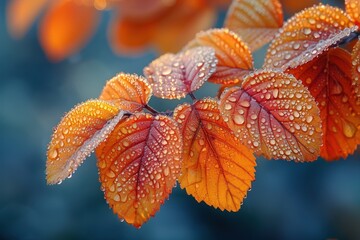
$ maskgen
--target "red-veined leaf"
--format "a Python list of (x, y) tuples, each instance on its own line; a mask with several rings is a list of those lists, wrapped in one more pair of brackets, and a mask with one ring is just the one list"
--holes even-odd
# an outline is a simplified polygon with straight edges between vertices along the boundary
[(201, 32), (196, 35), (195, 39), (188, 43), (185, 49), (189, 49), (194, 47), (203, 46), (212, 47), (215, 51), (215, 55), (218, 60), (216, 71), (210, 78), (209, 81), (219, 84), (231, 84), (239, 82), (253, 67), (253, 60), (251, 52), (246, 44), (233, 32), (226, 29), (212, 29), (207, 31)]
[(146, 79), (140, 76), (134, 74), (130, 74), (120, 73), (109, 81), (108, 81), (103, 90), (99, 98), (110, 102), (120, 108), (118, 109), (134, 112), (142, 110), (143, 108), (148, 102), (152, 94), (152, 90)]
[(101, 185), (107, 201), (114, 212), (122, 219), (138, 228), (158, 211), (161, 205), (168, 197), (171, 192), (180, 173), (181, 168), (182, 146), (182, 139), (177, 125), (171, 118), (159, 115), (155, 117), (149, 114), (141, 113), (137, 113), (119, 123), (114, 130), (104, 142), (96, 149)]
[(194, 91), (201, 87), (215, 71), (216, 69), (217, 60), (215, 56), (215, 51), (209, 47), (196, 47), (177, 54), (166, 54), (155, 60), (147, 67), (144, 69), (144, 73), (153, 88), (154, 95), (161, 98), (172, 99), (185, 97), (189, 93)]
[(222, 210), (235, 211), (239, 210), (242, 202), (251, 186), (251, 182), (255, 179), (255, 159), (251, 151), (246, 146), (242, 145), (225, 123), (218, 109), (218, 104), (215, 100), (209, 99), (199, 100), (192, 105), (186, 104), (181, 105), (176, 108), (174, 113), (174, 117), (180, 125), (181, 132), (184, 140), (183, 164), (181, 177), (179, 180), (181, 187), (186, 189), (187, 193), (193, 195), (198, 202), (203, 201), (209, 205), (213, 206)]
[(355, 94), (360, 98), (360, 39), (358, 39), (352, 51), (352, 74), (354, 89)]
[(251, 49), (255, 50), (272, 40), (275, 35), (283, 23), (283, 14), (281, 5), (278, 0), (234, 0), (231, 5), (227, 14), (224, 26), (229, 29), (240, 35), (243, 40), (248, 43)]
[(40, 12), (46, 5), (50, 1), (46, 0), (10, 0), (7, 7), (7, 22), (9, 30), (13, 37), (17, 38), (21, 38), (26, 32), (34, 21), (37, 16)]
[(220, 109), (229, 126), (240, 140), (254, 150), (257, 154), (261, 154), (268, 158), (293, 160), (298, 161), (311, 161), (316, 160), (320, 153), (321, 139), (321, 122), (319, 110), (315, 101), (306, 87), (291, 75), (278, 72), (274, 72), (265, 70), (248, 75), (245, 79), (241, 87), (234, 87), (229, 89), (222, 94), (220, 102)]
[(60, 183), (66, 178), (71, 176), (85, 159), (101, 143), (114, 128), (118, 122), (122, 119), (124, 112), (118, 110), (118, 108), (111, 104), (100, 100), (90, 100), (77, 106), (64, 116), (55, 130), (48, 148), (47, 156), (46, 173), (47, 183), (50, 184)]
[(281, 31), (272, 42), (267, 52), (264, 65), (265, 68), (273, 68), (285, 70), (289, 68), (294, 68), (311, 60), (328, 49), (331, 45), (335, 44), (352, 32), (357, 30), (347, 14), (338, 8), (321, 4), (304, 10), (294, 16), (286, 22)]
[(329, 50), (310, 62), (295, 69), (288, 70), (296, 77), (302, 81), (304, 85), (308, 87), (311, 93), (315, 98), (319, 105), (323, 128), (323, 145), (321, 149), (321, 156), (327, 160), (333, 160), (346, 157), (354, 152), (357, 146), (360, 142), (360, 99), (356, 97), (352, 81), (351, 70), (352, 66), (350, 53), (339, 48)]
[(355, 23), (356, 24), (359, 26), (360, 26), (360, 1), (358, 0), (345, 0), (345, 7), (346, 11)]
[(40, 42), (50, 60), (59, 61), (78, 51), (87, 41), (94, 31), (97, 25), (99, 16), (99, 12), (92, 6), (75, 1), (63, 0), (55, 2), (47, 12), (42, 21), (40, 27)]

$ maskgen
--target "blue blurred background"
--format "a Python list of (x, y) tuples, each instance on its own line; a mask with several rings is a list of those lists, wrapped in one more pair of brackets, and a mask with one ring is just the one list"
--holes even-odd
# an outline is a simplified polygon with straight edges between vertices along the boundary
[[(197, 202), (183, 190), (177, 187), (158, 213), (139, 230), (119, 220), (108, 207), (100, 190), (95, 159), (93, 155), (81, 166), (72, 179), (64, 181), (61, 185), (47, 186), (45, 180), (45, 173), (46, 150), (52, 131), (64, 113), (71, 109), (75, 104), (98, 96), (105, 82), (120, 71), (141, 74), (143, 69), (156, 55), (153, 51), (137, 57), (120, 57), (113, 54), (108, 45), (106, 34), (109, 16), (105, 14), (96, 35), (80, 53), (63, 62), (55, 64), (48, 61), (39, 45), (35, 26), (21, 41), (12, 40), (6, 30), (5, 15), (5, 0), (0, 0), (0, 217), (0, 239), (188, 239), (331, 239), (360, 239), (360, 164), (359, 157), (350, 157), (346, 160), (329, 163), (319, 160), (313, 163), (296, 164), (292, 162), (258, 160), (256, 180), (240, 211), (235, 213), (223, 212)], [(153, 98), (151, 102), (157, 109), (164, 110), (175, 106), (180, 102), (172, 101), (166, 103)], [(215, 95), (216, 85), (210, 85), (196, 95), (202, 96)], [(260, 51), (256, 56), (255, 62), (260, 67), (264, 51)]]

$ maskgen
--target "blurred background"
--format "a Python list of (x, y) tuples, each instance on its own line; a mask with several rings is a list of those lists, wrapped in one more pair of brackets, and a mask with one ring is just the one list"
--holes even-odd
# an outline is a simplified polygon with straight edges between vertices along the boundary
[[(53, 129), (65, 113), (78, 103), (98, 96), (107, 80), (119, 72), (142, 74), (142, 69), (158, 55), (153, 48), (135, 56), (123, 56), (115, 55), (108, 43), (107, 30), (111, 17), (109, 12), (103, 13), (96, 33), (83, 49), (62, 61), (57, 62), (49, 61), (39, 44), (36, 24), (32, 26), (23, 38), (14, 41), (7, 30), (5, 13), (7, 1), (1, 0), (0, 5), (0, 239), (188, 239), (360, 239), (360, 162), (359, 155), (344, 160), (328, 163), (320, 159), (313, 163), (296, 164), (291, 162), (258, 159), (256, 179), (240, 211), (235, 213), (223, 212), (196, 201), (177, 186), (155, 217), (139, 229), (120, 221), (106, 203), (100, 190), (96, 165), (96, 159), (92, 156), (86, 160), (71, 179), (64, 181), (61, 185), (47, 186), (45, 179), (46, 150)], [(162, 101), (158, 99), (151, 99), (151, 105), (160, 110), (164, 110), (175, 107), (180, 101)], [(207, 84), (196, 96), (214, 96), (218, 86)], [(255, 54), (256, 67), (260, 67), (266, 50), (262, 49)], [(221, 26), (226, 10), (219, 10), (215, 25)]]

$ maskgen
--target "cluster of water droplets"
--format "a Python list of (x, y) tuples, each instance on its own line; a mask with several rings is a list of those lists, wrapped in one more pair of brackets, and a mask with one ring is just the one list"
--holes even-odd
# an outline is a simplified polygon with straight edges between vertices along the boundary
[(49, 145), (47, 154), (48, 158), (47, 163), (47, 179), (49, 184), (60, 183), (67, 177), (70, 177), (87, 156), (88, 157), (101, 142), (104, 141), (109, 134), (114, 128), (119, 121), (123, 118), (124, 112), (118, 110), (115, 106), (100, 100), (90, 100), (77, 106), (72, 110), (63, 118), (53, 134), (52, 139)]
[(242, 88), (234, 87), (223, 93), (220, 102), (220, 108), (228, 124), (238, 138), (245, 144), (252, 149), (258, 154), (269, 158), (302, 161), (316, 160), (321, 143), (321, 126), (318, 109), (315, 101), (308, 90), (297, 80), (293, 76), (283, 73), (264, 70), (261, 72), (256, 72), (251, 74), (245, 78)]
[(310, 61), (323, 52), (327, 50), (332, 46), (358, 29), (358, 27), (354, 25), (347, 14), (338, 8), (320, 4), (316, 6), (306, 9), (289, 19), (274, 40), (270, 46), (267, 53), (264, 65), (265, 68), (272, 68), (285, 70), (289, 68), (294, 68)]
[(140, 225), (158, 210), (160, 206), (168, 196), (175, 183), (180, 173), (182, 160), (182, 141), (179, 130), (175, 122), (168, 117), (160, 115), (154, 116), (143, 113), (139, 113), (133, 115), (118, 125), (109, 137), (107, 142), (104, 142), (97, 153), (99, 159), (98, 163), (102, 188), (105, 193), (105, 197), (110, 205), (116, 213), (130, 223), (135, 222)]
[(166, 54), (155, 60), (147, 67), (144, 69), (144, 73), (152, 87), (155, 96), (167, 99), (179, 99), (185, 97), (188, 93), (196, 90), (201, 87), (216, 70), (217, 60), (214, 49), (207, 47), (196, 47), (177, 54)]

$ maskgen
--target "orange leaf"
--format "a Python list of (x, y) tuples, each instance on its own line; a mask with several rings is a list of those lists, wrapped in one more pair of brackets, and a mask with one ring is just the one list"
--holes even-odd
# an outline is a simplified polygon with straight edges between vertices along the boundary
[(239, 140), (235, 137), (222, 118), (218, 109), (217, 101), (210, 99), (196, 101), (193, 105), (184, 104), (177, 107), (174, 112), (174, 117), (180, 125), (181, 132), (184, 140), (183, 164), (182, 175), (179, 180), (181, 187), (186, 189), (187, 193), (193, 195), (198, 202), (203, 201), (209, 205), (213, 206), (222, 210), (235, 211), (239, 210), (242, 202), (251, 186), (251, 182), (255, 179), (255, 159), (251, 151), (246, 147), (240, 144)]
[(285, 70), (289, 68), (294, 68), (311, 60), (326, 50), (332, 45), (335, 44), (345, 37), (349, 36), (352, 32), (357, 30), (357, 28), (349, 18), (347, 14), (338, 8), (320, 4), (316, 6), (306, 9), (297, 14), (287, 21), (279, 35), (274, 39), (269, 48), (266, 55), (264, 67), (267, 68), (273, 68)]
[(283, 23), (283, 14), (280, 2), (277, 0), (234, 0), (231, 5), (228, 11), (224, 26), (229, 29), (240, 35), (245, 42), (249, 44), (250, 48), (254, 51), (271, 41)]
[(41, 23), (40, 28), (40, 40), (43, 48), (50, 59), (55, 61), (59, 61), (78, 51), (87, 41), (93, 33), (98, 22), (99, 14), (97, 10), (94, 7), (79, 3), (75, 1), (61, 0), (53, 4), (52, 8), (49, 9)]
[(9, 30), (12, 36), (16, 38), (22, 38), (26, 32), (34, 21), (37, 16), (40, 12), (46, 5), (50, 1), (46, 0), (10, 0), (7, 7), (7, 22)]
[(242, 87), (234, 87), (224, 92), (221, 97), (220, 104), (220, 109), (229, 126), (240, 139), (258, 154), (261, 154), (268, 158), (293, 160), (298, 161), (311, 161), (316, 160), (320, 153), (321, 139), (321, 122), (319, 110), (315, 101), (308, 90), (296, 79), (291, 75), (278, 72), (266, 71), (266, 70), (249, 75), (245, 78)]
[(104, 191), (105, 197), (110, 206), (118, 216), (136, 227), (139, 227), (158, 211), (161, 205), (168, 197), (171, 192), (180, 173), (181, 166), (182, 144), (182, 139), (177, 125), (171, 118), (164, 116), (153, 116), (149, 114), (141, 113), (137, 113), (118, 124), (113, 132), (109, 135), (108, 139), (97, 148), (96, 153), (98, 159), (98, 163), (101, 186)]
[(119, 109), (132, 112), (141, 111), (148, 102), (152, 94), (152, 90), (146, 79), (140, 76), (134, 74), (130, 74), (120, 73), (107, 82), (99, 98), (110, 102), (117, 106)]
[(46, 168), (47, 182), (49, 184), (61, 183), (66, 178), (71, 176), (81, 164), (84, 160), (107, 136), (114, 128), (117, 123), (122, 119), (124, 112), (119, 110), (114, 106), (109, 103), (99, 100), (90, 100), (77, 106), (68, 113), (64, 117), (54, 131), (51, 141), (48, 147)]
[(358, 39), (352, 51), (352, 74), (354, 89), (355, 94), (360, 98), (360, 40)]
[(315, 98), (319, 105), (323, 128), (323, 145), (321, 149), (321, 156), (327, 160), (333, 160), (346, 157), (354, 152), (357, 146), (360, 142), (360, 99), (356, 98), (350, 69), (352, 68), (350, 53), (340, 48), (335, 48), (328, 51), (308, 63), (290, 71), (296, 77), (302, 81), (304, 85), (308, 87), (311, 93)]
[[(118, 14), (112, 21), (109, 28), (109, 39), (111, 43), (113, 50), (118, 54), (128, 54), (141, 53), (149, 45), (152, 40), (156, 27), (156, 21), (152, 20), (144, 21), (137, 21), (132, 19), (128, 19), (123, 17)], [(123, 1), (126, 2), (132, 2), (130, 1)]]
[(360, 1), (358, 0), (345, 0), (345, 7), (346, 11), (355, 23), (356, 25), (360, 26)]
[(215, 71), (216, 69), (217, 60), (215, 56), (215, 51), (209, 47), (196, 47), (177, 54), (166, 54), (155, 60), (147, 67), (144, 69), (144, 73), (153, 88), (154, 95), (161, 98), (173, 99), (177, 98), (179, 99), (184, 97), (189, 93), (194, 91), (201, 87)]
[(207, 31), (201, 32), (196, 35), (195, 39), (188, 43), (185, 49), (189, 49), (194, 47), (203, 46), (212, 47), (215, 51), (215, 55), (219, 62), (218, 61), (216, 72), (210, 77), (209, 81), (219, 84), (231, 84), (239, 82), (253, 67), (253, 60), (251, 52), (246, 44), (233, 32), (226, 29), (212, 29)]

